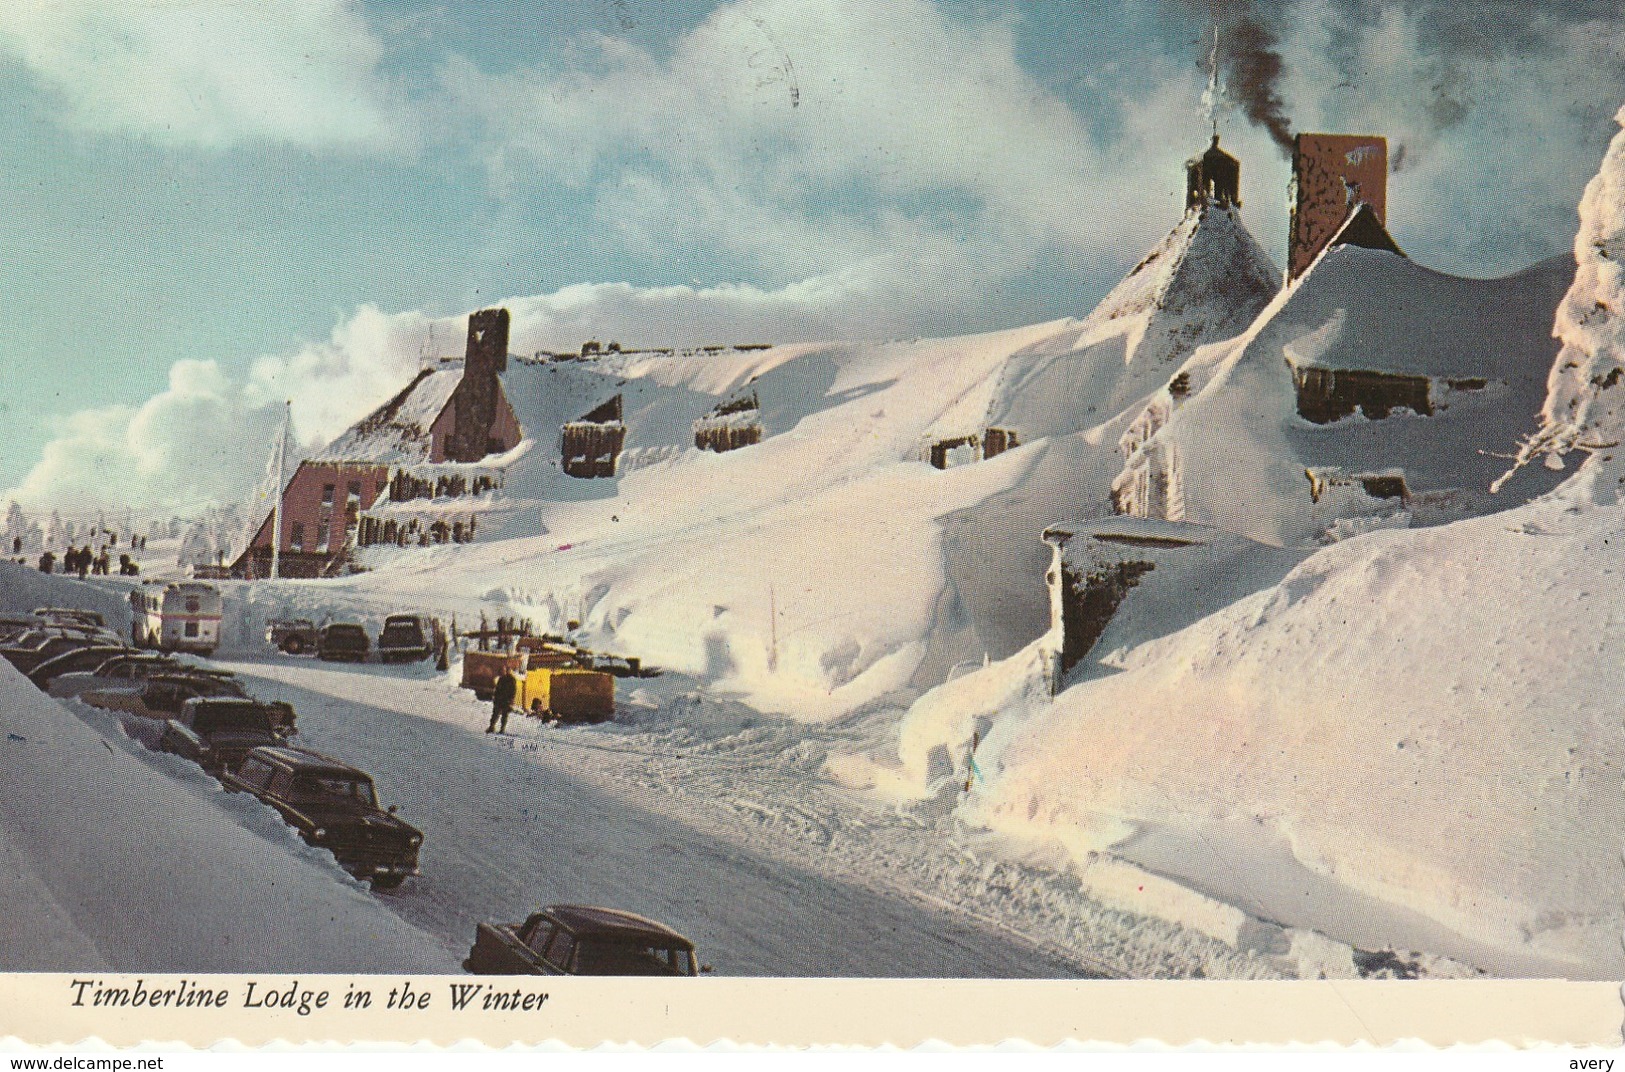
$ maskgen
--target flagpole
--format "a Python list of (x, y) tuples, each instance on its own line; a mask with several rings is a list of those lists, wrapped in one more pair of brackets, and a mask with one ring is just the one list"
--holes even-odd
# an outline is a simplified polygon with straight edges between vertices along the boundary
[(277, 451), (277, 478), (274, 491), (271, 543), (272, 547), (270, 579), (274, 580), (279, 578), (279, 554), (282, 537), (281, 530), (281, 504), (284, 492), (283, 482), (284, 478), (286, 445), (288, 429), (291, 422), (291, 399), (285, 403), (285, 420), (280, 430)]

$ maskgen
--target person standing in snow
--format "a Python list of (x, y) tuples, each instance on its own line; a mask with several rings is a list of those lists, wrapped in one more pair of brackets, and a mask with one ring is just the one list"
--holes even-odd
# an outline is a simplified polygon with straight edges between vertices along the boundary
[(55, 556), (51, 551), (47, 550), (40, 555), (38, 565), (39, 571), (43, 573), (49, 574), (53, 572), (55, 563)]
[(512, 705), (517, 694), (517, 677), (512, 669), (507, 669), (496, 680), (492, 698), (492, 712), (491, 721), (486, 733), (506, 733), (507, 722)]

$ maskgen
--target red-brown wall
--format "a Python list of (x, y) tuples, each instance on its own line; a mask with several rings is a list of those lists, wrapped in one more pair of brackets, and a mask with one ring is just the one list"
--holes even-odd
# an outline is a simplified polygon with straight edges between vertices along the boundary
[[(357, 512), (372, 507), (388, 487), (389, 466), (361, 463), (305, 461), (301, 463), (284, 492), (282, 504), (280, 551), (294, 552), (292, 536), (297, 525), (303, 537), (301, 550), (307, 553), (318, 552), (324, 532), (328, 535), (326, 553), (333, 554), (343, 547), (347, 524), (353, 524), (355, 519), (345, 517), (349, 509), (348, 495), (351, 482), (358, 485), (358, 497), (353, 506)], [(271, 517), (266, 517), (250, 548), (270, 548)], [(333, 486), (332, 501), (324, 510), (324, 497), (328, 484)]]

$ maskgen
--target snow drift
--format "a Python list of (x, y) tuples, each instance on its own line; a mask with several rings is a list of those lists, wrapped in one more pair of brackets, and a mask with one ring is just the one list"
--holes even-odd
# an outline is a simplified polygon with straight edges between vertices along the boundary
[[(1314, 927), (1347, 941), (1436, 951), (1500, 974), (1608, 978), (1622, 973), (1619, 832), (1625, 821), (1617, 682), (1625, 677), (1625, 577), (1613, 566), (1625, 527), (1612, 470), (1593, 464), (1562, 489), (1514, 510), (1419, 531), (1375, 531), (1317, 552), (1274, 585), (1182, 630), (1114, 654), (1115, 674), (1092, 679), (991, 725), (975, 757), (981, 775), (960, 814), (1021, 841), (1064, 845), (1082, 870), (1099, 860), (1128, 859), (1282, 925)], [(1187, 364), (1193, 396), (1156, 433), (1182, 446), (1185, 512), (1277, 540), (1309, 539), (1320, 526), (1287, 462), (1312, 457), (1352, 467), (1402, 461), (1414, 487), (1463, 482), (1487, 469), (1470, 448), (1486, 425), (1465, 426), (1430, 457), (1407, 434), (1440, 415), (1310, 424), (1293, 415), (1292, 381), (1281, 369), (1297, 361), (1335, 368), (1379, 360), (1396, 373), (1499, 380), (1504, 402), (1526, 394), (1539, 298), (1568, 272), (1548, 263), (1505, 281), (1455, 282), (1381, 252), (1333, 249), (1241, 339), (1200, 352)], [(1625, 214), (1625, 135), (1617, 137), (1580, 210), (1579, 269), (1556, 321), (1564, 346), (1552, 367), (1544, 427), (1527, 450), (1608, 449), (1622, 431), (1614, 394), (1622, 355), (1618, 316), (1625, 294), (1613, 253)], [(1490, 416), (1488, 429), (1510, 437), (1518, 410), (1453, 398), (1452, 409)], [(1355, 286), (1387, 298), (1376, 311), (1353, 301)]]
[[(5, 937), (0, 939), (0, 966), (9, 971), (91, 969), (133, 971), (440, 972), (456, 970), (457, 954), (393, 915), (324, 855), (298, 841), (277, 815), (248, 798), (231, 798), (192, 764), (147, 750), (107, 725), (105, 735), (39, 692), (9, 665), (0, 665), (0, 779), (9, 789), (0, 796), (0, 884), (9, 895)], [(86, 707), (84, 717), (103, 717)]]

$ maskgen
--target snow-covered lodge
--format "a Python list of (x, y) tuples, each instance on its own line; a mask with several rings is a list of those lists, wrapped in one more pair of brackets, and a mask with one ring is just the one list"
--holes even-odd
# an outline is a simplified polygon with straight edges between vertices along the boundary
[[(282, 492), (279, 572), (286, 576), (320, 576), (332, 570), (355, 542), (387, 538), (394, 542), (441, 543), (473, 537), (474, 517), (392, 518), (385, 522), (365, 515), (385, 501), (411, 502), (480, 493), (500, 482), (497, 473), (477, 470), (481, 459), (509, 451), (519, 443), (522, 433), (501, 381), (508, 360), (509, 314), (505, 309), (486, 309), (471, 314), (464, 361), (421, 370), (407, 386), (310, 459), (301, 462)], [(270, 570), (272, 513), (268, 515), (233, 567), (235, 572), (263, 576)]]
[[(282, 492), (278, 573), (286, 577), (328, 576), (354, 560), (357, 550), (388, 545), (404, 548), (468, 542), (485, 535), (517, 535), (530, 531), (513, 522), (520, 503), (598, 496), (595, 483), (694, 448), (721, 452), (754, 445), (764, 437), (762, 417), (754, 388), (718, 396), (627, 377), (628, 367), (647, 361), (763, 360), (768, 344), (645, 351), (588, 343), (577, 353), (509, 354), (510, 313), (501, 307), (471, 313), (465, 354), (422, 369), (395, 395), (296, 468)], [(238, 576), (269, 576), (274, 511), (268, 511), (232, 568)], [(623, 418), (623, 407), (636, 413), (635, 426)]]

